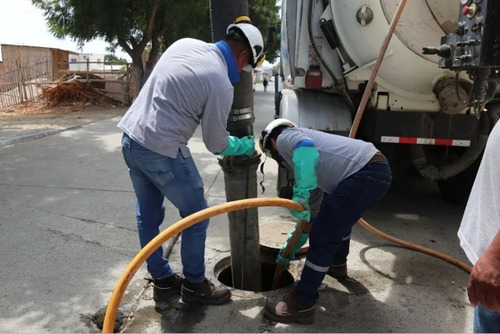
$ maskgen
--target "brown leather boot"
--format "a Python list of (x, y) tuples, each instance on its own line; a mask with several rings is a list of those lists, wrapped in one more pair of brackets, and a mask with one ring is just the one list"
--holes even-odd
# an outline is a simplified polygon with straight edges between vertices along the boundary
[(164, 302), (175, 296), (179, 296), (181, 292), (181, 288), (183, 279), (181, 275), (174, 273), (172, 276), (160, 279), (153, 279), (154, 288), (153, 289), (153, 299), (157, 302)]
[(336, 265), (331, 265), (327, 273), (329, 275), (333, 277), (338, 279), (342, 279), (348, 277), (347, 270), (347, 264), (345, 263), (346, 264)]
[(314, 322), (315, 304), (307, 305), (299, 300), (295, 291), (289, 296), (285, 297), (283, 301), (277, 302), (271, 301), (267, 301), (264, 310), (264, 317), (277, 322), (287, 323), (292, 322), (310, 324)]
[(231, 293), (229, 289), (224, 287), (215, 287), (213, 283), (207, 279), (200, 283), (192, 283), (184, 279), (181, 292), (182, 297), (182, 301), (186, 303), (196, 303), (203, 304), (218, 305), (226, 303), (230, 301), (231, 297)]

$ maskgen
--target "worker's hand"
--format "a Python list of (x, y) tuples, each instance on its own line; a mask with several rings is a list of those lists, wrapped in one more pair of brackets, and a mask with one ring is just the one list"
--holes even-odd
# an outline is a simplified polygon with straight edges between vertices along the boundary
[(277, 257), (276, 262), (277, 264), (285, 266), (289, 266), (288, 265), (290, 261), (295, 259), (296, 254), (308, 240), (309, 234), (307, 233), (301, 233), (301, 234), (294, 245), (293, 246), (288, 257), (283, 257), (283, 253), (287, 247), (290, 240), (293, 234), (299, 223), (297, 223), (295, 229), (290, 232), (289, 234), (286, 242), (280, 251)]
[(240, 138), (233, 136), (228, 136), (228, 145), (225, 150), (218, 154), (224, 156), (229, 156), (242, 155), (244, 154), (248, 156), (252, 156), (255, 151), (255, 137), (253, 135)]
[[(300, 220), (304, 220), (308, 222), (310, 221), (310, 209), (308, 199), (308, 197), (303, 196), (301, 193), (303, 192), (297, 192), (294, 188), (294, 195), (292, 198), (292, 200), (300, 204), (301, 204), (304, 209), (303, 211), (298, 211), (291, 209), (290, 212), (292, 215)], [(307, 196), (308, 196), (308, 190), (307, 192)]]
[(467, 291), (469, 300), (474, 307), (479, 303), (485, 308), (491, 311), (500, 312), (500, 258), (491, 252), (486, 251), (479, 259), (472, 269), (467, 285)]
[(244, 154), (248, 156), (252, 156), (254, 154), (255, 150), (255, 139), (254, 135), (250, 135), (242, 138), (240, 138), (242, 142), (243, 150), (243, 154)]

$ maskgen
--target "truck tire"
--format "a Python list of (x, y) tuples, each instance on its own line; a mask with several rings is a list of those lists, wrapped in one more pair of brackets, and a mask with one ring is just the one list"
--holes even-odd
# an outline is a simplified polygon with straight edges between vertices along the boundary
[(455, 176), (451, 177), (446, 180), (442, 180), (436, 181), (441, 195), (444, 200), (452, 204), (459, 205), (465, 205), (468, 199), (481, 161), (482, 153), (475, 162), (461, 173)]
[[(446, 180), (440, 180), (437, 184), (443, 199), (453, 204), (463, 205), (466, 204), (482, 159), (484, 148), (479, 157), (465, 170), (459, 174)], [(491, 131), (500, 117), (500, 99), (495, 99), (488, 104), (489, 128)]]

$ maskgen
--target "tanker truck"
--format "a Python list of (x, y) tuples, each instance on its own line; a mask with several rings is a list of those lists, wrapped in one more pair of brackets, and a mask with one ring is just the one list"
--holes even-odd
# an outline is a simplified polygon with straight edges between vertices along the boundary
[[(355, 137), (374, 143), (388, 158), (395, 176), (404, 175), (410, 170), (421, 179), (436, 183), (443, 197), (451, 202), (462, 202), (467, 199), (490, 131), (497, 119), (500, 108), (497, 97), (496, 83), (500, 66), (500, 26), (495, 24), (500, 17), (500, 2), (491, 0), (409, 0), (404, 8), (385, 52)], [(287, 118), (300, 126), (348, 136), (355, 116), (398, 7), (400, 0), (282, 0), (280, 50), (281, 69), (275, 95), (275, 117)], [(281, 168), (278, 172), (277, 191), (284, 198), (293, 184), (293, 176)]]

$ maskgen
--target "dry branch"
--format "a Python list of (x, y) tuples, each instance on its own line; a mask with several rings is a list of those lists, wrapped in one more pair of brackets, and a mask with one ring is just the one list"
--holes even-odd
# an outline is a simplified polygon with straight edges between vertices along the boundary
[(95, 89), (90, 83), (86, 83), (75, 80), (62, 82), (55, 86), (42, 89), (42, 96), (49, 105), (53, 106), (68, 102), (77, 102), (90, 103), (96, 105), (120, 104), (122, 103), (109, 96), (104, 95)]

